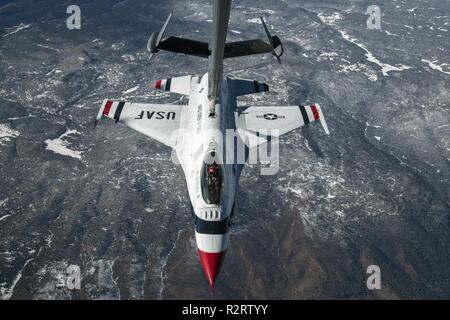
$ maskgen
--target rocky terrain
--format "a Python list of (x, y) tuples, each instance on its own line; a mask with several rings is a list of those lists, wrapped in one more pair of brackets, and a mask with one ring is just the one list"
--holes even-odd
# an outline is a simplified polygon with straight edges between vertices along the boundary
[[(199, 58), (160, 52), (150, 64), (144, 47), (151, 31), (158, 31), (172, 8), (175, 14), (166, 34), (207, 41), (211, 32), (212, 1), (80, 0), (82, 30), (68, 30), (66, 25), (68, 1), (0, 1), (0, 299), (416, 299), (450, 299), (450, 17), (450, 3), (438, 0), (383, 1), (381, 30), (366, 29), (368, 0), (280, 1), (234, 0), (228, 41), (265, 37), (258, 16), (264, 16), (270, 28), (282, 39), (286, 50), (281, 66), (269, 55), (234, 59), (225, 62), (225, 74), (268, 82), (272, 92), (240, 99), (242, 105), (280, 105), (320, 102), (332, 134), (328, 136), (315, 124), (282, 137), (280, 151), (280, 170), (276, 176), (260, 176), (258, 166), (246, 166), (242, 175), (230, 245), (214, 294), (210, 294), (195, 247), (193, 224), (183, 172), (170, 161), (171, 150), (119, 124), (105, 121), (94, 131), (92, 122), (104, 98), (157, 103), (187, 103), (185, 98), (152, 89), (155, 79), (207, 72), (207, 64)], [(68, 290), (64, 285), (67, 266), (79, 265), (82, 277), (81, 290)], [(375, 264), (381, 268), (381, 290), (366, 289), (366, 267)]]

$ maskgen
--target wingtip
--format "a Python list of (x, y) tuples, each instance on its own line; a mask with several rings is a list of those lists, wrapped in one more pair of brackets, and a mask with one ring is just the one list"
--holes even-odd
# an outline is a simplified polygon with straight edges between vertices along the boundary
[(321, 107), (319, 103), (317, 103), (315, 104), (319, 113), (319, 119), (322, 126), (324, 130), (327, 135), (330, 135), (330, 132), (328, 128), (327, 123), (323, 114)]

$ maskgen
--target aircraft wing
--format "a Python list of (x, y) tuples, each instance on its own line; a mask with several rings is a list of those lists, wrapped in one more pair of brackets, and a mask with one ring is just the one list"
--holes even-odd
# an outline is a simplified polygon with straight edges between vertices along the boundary
[[(239, 129), (241, 137), (246, 144), (250, 148), (266, 142), (269, 136), (277, 137), (315, 121), (320, 121), (326, 133), (330, 134), (327, 125), (319, 104), (314, 104), (309, 106), (258, 106), (254, 107), (240, 108), (235, 112), (236, 126)], [(272, 131), (275, 129), (278, 130), (278, 134)], [(247, 134), (247, 140), (243, 135)]]
[(181, 109), (186, 106), (180, 105), (168, 105), (156, 104), (134, 103), (119, 101), (107, 100), (106, 98), (103, 102), (96, 119), (95, 126), (101, 119), (105, 117), (113, 119), (116, 123), (121, 122), (133, 129), (170, 147), (174, 147), (176, 142), (171, 135), (180, 127)]

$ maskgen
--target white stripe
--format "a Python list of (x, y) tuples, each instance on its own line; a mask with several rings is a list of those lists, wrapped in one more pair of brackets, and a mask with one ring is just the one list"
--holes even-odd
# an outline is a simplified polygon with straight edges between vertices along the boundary
[(313, 112), (312, 111), (310, 106), (305, 106), (305, 109), (307, 113), (310, 123), (311, 122), (315, 121)]
[(196, 238), (197, 248), (203, 252), (212, 253), (217, 253), (222, 252), (226, 250), (228, 246), (228, 234), (212, 234), (214, 235), (208, 234), (202, 234), (195, 232)]
[(161, 81), (161, 90), (165, 90), (167, 80), (165, 79)]
[(104, 99), (102, 103), (102, 105), (98, 113), (96, 118), (96, 122), (100, 121), (102, 119), (104, 110), (106, 106), (106, 104), (108, 100), (109, 99)]

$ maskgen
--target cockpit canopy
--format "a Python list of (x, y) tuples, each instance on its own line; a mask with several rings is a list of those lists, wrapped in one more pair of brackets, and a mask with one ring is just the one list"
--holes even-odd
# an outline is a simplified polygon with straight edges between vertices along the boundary
[(214, 161), (215, 162), (209, 163), (204, 162), (203, 165), (201, 177), (201, 184), (202, 194), (204, 201), (208, 204), (213, 204), (218, 205), (222, 198), (222, 194), (224, 183), (224, 174), (223, 165), (218, 163)]

